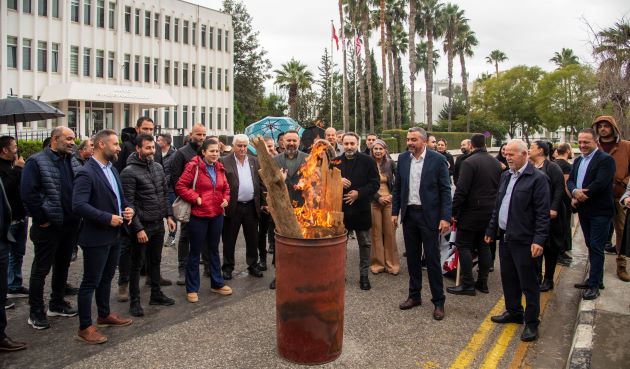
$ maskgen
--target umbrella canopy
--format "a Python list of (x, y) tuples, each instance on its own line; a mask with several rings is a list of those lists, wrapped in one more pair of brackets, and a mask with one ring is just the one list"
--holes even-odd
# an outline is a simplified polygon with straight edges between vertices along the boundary
[(299, 133), (303, 129), (297, 122), (290, 118), (286, 117), (265, 117), (259, 121), (251, 124), (245, 128), (244, 133), (251, 139), (258, 136), (269, 137), (273, 137), (277, 141), (279, 135), (289, 130), (298, 130)]
[(50, 119), (62, 117), (66, 115), (58, 109), (41, 101), (25, 98), (9, 97), (4, 99), (0, 99), (0, 124), (15, 124), (18, 122), (27, 122)]

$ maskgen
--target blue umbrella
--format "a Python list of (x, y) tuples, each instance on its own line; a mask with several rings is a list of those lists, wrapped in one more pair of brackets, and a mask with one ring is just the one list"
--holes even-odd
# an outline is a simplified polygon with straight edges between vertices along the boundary
[[(251, 139), (252, 139), (258, 136), (267, 137), (273, 137), (276, 142), (280, 134), (290, 130), (297, 130), (300, 136), (304, 130), (296, 121), (288, 117), (266, 117), (258, 121), (251, 124), (245, 128), (244, 133)], [(256, 153), (255, 149), (250, 144), (250, 150)]]

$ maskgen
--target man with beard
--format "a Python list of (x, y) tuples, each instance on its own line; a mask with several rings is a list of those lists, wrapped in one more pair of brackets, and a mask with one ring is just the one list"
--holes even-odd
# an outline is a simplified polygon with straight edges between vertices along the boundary
[(370, 230), (372, 225), (371, 216), (371, 200), (379, 188), (379, 174), (375, 160), (370, 156), (359, 152), (359, 136), (353, 132), (344, 133), (343, 140), (344, 154), (334, 159), (335, 164), (341, 171), (343, 190), (343, 199), (344, 225), (348, 231), (355, 231), (359, 248), (360, 290), (371, 290), (368, 274), (370, 262), (370, 249), (371, 245)]
[(437, 147), (437, 142), (436, 137), (432, 134), (429, 133), (427, 139), (426, 143), (426, 147), (431, 150), (436, 151)]
[(364, 152), (366, 155), (370, 155), (371, 154), (371, 150), (374, 143), (378, 137), (376, 134), (372, 133), (368, 133), (366, 137), (366, 148), (364, 151)]
[[(57, 316), (72, 317), (78, 313), (64, 298), (69, 266), (81, 218), (72, 210), (73, 174), (71, 160), (75, 145), (75, 136), (73, 131), (67, 127), (59, 126), (52, 130), (50, 146), (28, 158), (22, 172), (21, 189), (21, 196), (27, 212), (32, 218), (33, 223), (30, 229), (30, 238), (34, 245), (34, 257), (31, 271), (29, 300), (30, 308), (29, 325), (38, 330), (50, 328), (47, 316)], [(52, 291), (48, 311), (44, 314), (44, 287), (46, 277), (52, 268), (53, 273), (51, 283)]]
[[(136, 151), (135, 138), (136, 140), (137, 135), (142, 134), (153, 135), (155, 130), (155, 125), (152, 119), (146, 116), (142, 116), (137, 120), (135, 129), (130, 127), (123, 130), (123, 141), (120, 154), (118, 155), (118, 159), (115, 166), (120, 174), (126, 166), (128, 157)], [(162, 165), (163, 163), (161, 150), (157, 150), (154, 161)]]
[[(296, 207), (302, 206), (304, 202), (301, 191), (297, 190), (295, 187), (299, 182), (301, 176), (298, 169), (304, 164), (308, 155), (303, 152), (298, 150), (300, 143), (300, 139), (298, 131), (290, 130), (284, 133), (285, 148), (285, 152), (273, 157), (285, 177), (285, 181), (291, 202)], [(270, 285), (270, 289), (275, 289), (276, 285), (275, 277)], [(272, 263), (275, 267), (275, 252), (274, 252)]]
[[(620, 204), (620, 198), (624, 193), (630, 177), (630, 141), (623, 140), (615, 119), (611, 116), (598, 116), (591, 127), (597, 132), (598, 137), (598, 148), (612, 156), (615, 162), (616, 170), (613, 184), (614, 200), (616, 210), (612, 223), (616, 237), (614, 246), (609, 241), (605, 251), (617, 255), (617, 274), (618, 278), (625, 282), (630, 282), (630, 276), (626, 269), (627, 260), (620, 252), (626, 217), (626, 208)], [(613, 233), (611, 228), (610, 236), (611, 238)]]
[(153, 161), (155, 153), (155, 145), (152, 135), (139, 134), (136, 139), (136, 152), (129, 156), (127, 165), (121, 174), (121, 179), (124, 195), (127, 201), (137, 212), (130, 226), (130, 233), (123, 243), (130, 248), (131, 258), (130, 281), (130, 315), (139, 317), (144, 315), (140, 300), (140, 292), (139, 287), (140, 271), (145, 254), (147, 259), (147, 275), (150, 281), (151, 289), (150, 305), (156, 305), (169, 306), (175, 304), (174, 300), (164, 295), (160, 287), (160, 265), (162, 257), (162, 250), (165, 230), (163, 221), (166, 217), (169, 231), (173, 231), (176, 226), (172, 216), (172, 209), (168, 201), (168, 187), (165, 174), (161, 166)]
[(343, 152), (343, 146), (338, 145), (338, 140), (337, 138), (339, 133), (338, 133), (334, 127), (328, 127), (325, 131), (325, 139), (330, 143), (332, 147), (335, 151), (335, 155), (337, 156), (342, 154)]
[[(171, 187), (174, 188), (184, 170), (186, 165), (192, 158), (196, 156), (199, 148), (206, 138), (206, 128), (202, 123), (197, 123), (192, 128), (189, 135), (189, 142), (175, 153), (170, 163), (171, 167)], [(186, 262), (189, 252), (188, 226), (187, 223), (181, 223), (180, 231), (180, 235), (178, 247), (178, 274), (177, 285), (185, 285), (185, 278)], [(208, 261), (207, 252), (202, 249), (202, 260)], [(206, 274), (209, 275), (209, 268), (206, 268)]]
[(111, 165), (117, 160), (120, 147), (116, 133), (111, 130), (103, 130), (94, 135), (94, 156), (77, 172), (72, 201), (72, 211), (84, 219), (79, 238), (79, 243), (83, 251), (83, 262), (84, 270), (78, 298), (79, 322), (78, 338), (89, 344), (99, 344), (107, 341), (107, 337), (100, 333), (92, 323), (91, 308), (94, 293), (98, 314), (97, 323), (99, 327), (126, 326), (132, 323), (131, 319), (121, 318), (110, 312), (109, 304), (111, 284), (118, 262), (121, 228), (130, 225), (135, 212), (128, 204), (124, 196), (117, 170)]
[(470, 138), (462, 140), (460, 145), (460, 149), (462, 153), (457, 159), (454, 166), (453, 173), (453, 182), (456, 186), (459, 178), (461, 166), (464, 160), (469, 157), (472, 151), (472, 147)]

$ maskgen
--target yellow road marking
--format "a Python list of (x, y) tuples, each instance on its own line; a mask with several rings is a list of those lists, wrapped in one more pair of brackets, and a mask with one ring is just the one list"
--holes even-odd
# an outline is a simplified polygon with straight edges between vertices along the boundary
[(513, 323), (509, 323), (504, 326), (503, 330), (495, 344), (486, 356), (486, 357), (480, 368), (483, 369), (492, 369), (497, 368), (498, 364), (505, 353), (509, 345), (511, 340), (514, 336), (517, 330), (521, 325)]

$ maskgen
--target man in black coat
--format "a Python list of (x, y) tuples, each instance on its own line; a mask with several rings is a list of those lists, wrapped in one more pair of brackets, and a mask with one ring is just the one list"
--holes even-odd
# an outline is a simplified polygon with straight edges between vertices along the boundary
[[(525, 327), (521, 335), (521, 340), (526, 342), (538, 339), (538, 331), (540, 308), (540, 293), (537, 275), (537, 258), (543, 254), (543, 246), (547, 240), (549, 229), (550, 197), (548, 180), (544, 174), (536, 169), (528, 161), (528, 147), (522, 140), (512, 140), (505, 147), (506, 158), (510, 169), (502, 174), (494, 210), (484, 237), (485, 242), (489, 243), (497, 237), (500, 241), (500, 256), (501, 278), (505, 301), (506, 310), (503, 314), (490, 317), (494, 323), (525, 323)], [(524, 311), (521, 302), (524, 293), (527, 306)]]
[(336, 166), (341, 170), (343, 189), (343, 199), (344, 225), (348, 231), (355, 231), (359, 246), (360, 288), (367, 291), (371, 288), (368, 275), (370, 260), (370, 251), (371, 243), (369, 231), (371, 227), (371, 199), (379, 188), (379, 175), (376, 163), (372, 157), (359, 152), (359, 136), (353, 132), (346, 132), (343, 137), (344, 154), (334, 159)]
[(152, 136), (141, 134), (136, 137), (136, 147), (137, 151), (129, 156), (127, 166), (121, 174), (121, 179), (124, 195), (128, 202), (135, 210), (136, 214), (129, 228), (131, 232), (123, 243), (123, 247), (128, 247), (131, 261), (129, 284), (130, 303), (130, 314), (137, 317), (144, 315), (140, 300), (140, 292), (139, 288), (140, 270), (146, 254), (146, 263), (147, 277), (150, 281), (151, 289), (150, 305), (160, 305), (167, 306), (172, 305), (176, 302), (162, 293), (160, 286), (160, 268), (164, 235), (164, 218), (167, 218), (168, 227), (171, 232), (176, 226), (172, 216), (172, 209), (168, 201), (168, 187), (165, 174), (161, 166), (152, 160), (155, 153), (155, 144)]
[[(136, 152), (136, 137), (141, 134), (153, 135), (155, 128), (153, 120), (150, 117), (142, 116), (137, 120), (135, 129), (130, 127), (123, 129), (121, 151), (115, 164), (115, 166), (119, 173), (126, 167), (128, 158), (132, 153)], [(154, 161), (162, 165), (162, 153), (159, 149), (156, 153)]]
[[(459, 179), (453, 199), (453, 221), (457, 223), (456, 241), (459, 257), (462, 278), (459, 286), (447, 288), (447, 292), (460, 295), (476, 295), (475, 288), (484, 293), (488, 293), (487, 279), (491, 261), (491, 254), (489, 245), (484, 242), (483, 238), (495, 204), (498, 186), (502, 171), (499, 162), (494, 157), (487, 153), (484, 134), (474, 134), (470, 140), (473, 150), (461, 165)], [(475, 284), (472, 271), (472, 251), (477, 252), (479, 265), (478, 278)]]
[(458, 181), (462, 164), (471, 154), (473, 149), (470, 139), (463, 139), (460, 144), (460, 149), (462, 153), (456, 160), (453, 170), (453, 182), (456, 186)]

